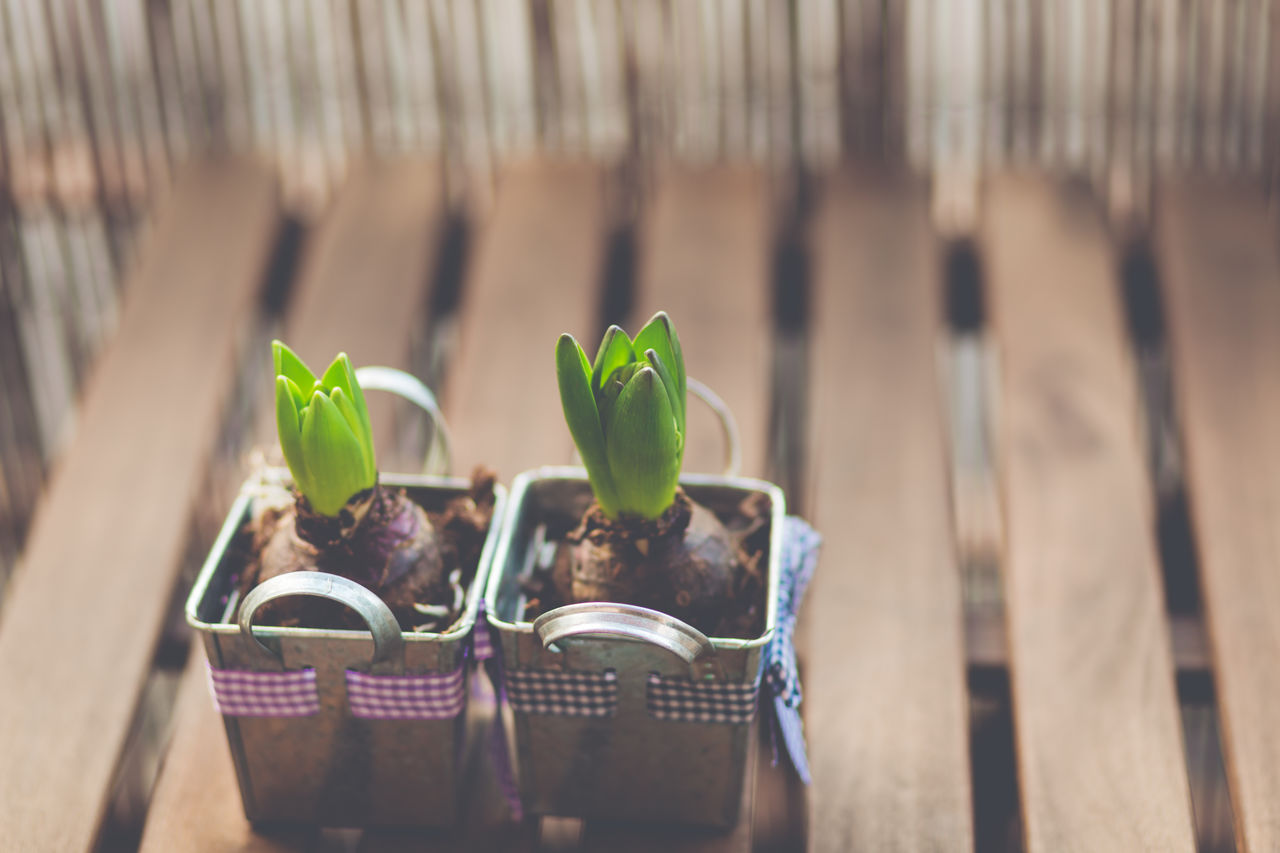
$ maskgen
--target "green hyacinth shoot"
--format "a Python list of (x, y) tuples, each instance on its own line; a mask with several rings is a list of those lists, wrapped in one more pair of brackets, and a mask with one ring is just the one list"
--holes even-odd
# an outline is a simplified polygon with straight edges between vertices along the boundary
[(681, 348), (672, 322), (665, 312), (656, 313), (632, 340), (616, 325), (607, 330), (592, 365), (578, 342), (567, 333), (560, 336), (556, 348), (556, 365), (563, 412), (586, 469), (598, 504), (609, 519), (629, 515), (652, 519), (659, 517), (673, 502), (683, 458), (686, 404), (686, 374)]
[(298, 490), (306, 497), (314, 511), (325, 516), (336, 517), (352, 496), (376, 484), (377, 474), (370, 422), (365, 399), (347, 355), (341, 352), (318, 380), (296, 354), (279, 340), (272, 342), (276, 389), (276, 417), (279, 440), (288, 467)]

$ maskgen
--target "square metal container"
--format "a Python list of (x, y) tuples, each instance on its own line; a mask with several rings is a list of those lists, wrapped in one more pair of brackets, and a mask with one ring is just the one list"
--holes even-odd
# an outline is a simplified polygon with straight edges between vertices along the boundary
[[(460, 771), (467, 710), (448, 720), (372, 720), (352, 716), (347, 702), (345, 670), (369, 671), (375, 645), (371, 632), (254, 626), (253, 637), (243, 635), (234, 618), (238, 601), (233, 578), (243, 571), (250, 555), (243, 550), (242, 530), (249, 518), (254, 482), (250, 481), (236, 500), (186, 602), (186, 619), (202, 635), (210, 666), (220, 669), (274, 672), (315, 668), (320, 713), (297, 717), (223, 716), (247, 817), (256, 824), (285, 823), (327, 826), (448, 826), (456, 820), (462, 788)], [(401, 632), (405, 665), (379, 669), (380, 674), (450, 673), (469, 663), (468, 650), (502, 518), (506, 491), (496, 484), (494, 515), (461, 619), (446, 633)], [(381, 477), (382, 485), (405, 489), (414, 501), (433, 511), (469, 489), (469, 481), (453, 478), (402, 475)]]
[[(648, 713), (647, 684), (650, 672), (668, 678), (690, 678), (691, 665), (669, 651), (646, 642), (603, 635), (569, 637), (545, 646), (533, 623), (516, 618), (522, 610), (521, 576), (530, 571), (547, 545), (535, 541), (539, 527), (549, 520), (562, 529), (580, 517), (593, 498), (581, 468), (542, 468), (516, 477), (485, 595), (489, 621), (498, 630), (505, 673), (534, 670), (600, 673), (613, 669), (618, 685), (617, 712), (606, 718), (513, 712), (520, 787), (526, 810), (534, 814), (727, 826), (737, 822), (752, 725), (660, 720)], [(752, 684), (761, 677), (764, 649), (775, 631), (784, 500), (781, 489), (764, 481), (736, 477), (685, 475), (680, 483), (690, 497), (720, 515), (733, 509), (748, 493), (761, 492), (771, 501), (764, 632), (751, 639), (709, 638), (720, 683)], [(702, 670), (696, 678), (705, 682), (710, 676)]]

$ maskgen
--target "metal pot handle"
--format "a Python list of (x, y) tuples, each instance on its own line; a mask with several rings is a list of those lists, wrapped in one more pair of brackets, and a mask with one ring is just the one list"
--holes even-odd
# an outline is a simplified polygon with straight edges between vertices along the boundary
[[(424, 473), (447, 473), (452, 467), (452, 452), (449, 431), (435, 395), (421, 380), (409, 373), (395, 368), (380, 366), (365, 366), (355, 370), (357, 380), (363, 390), (379, 390), (394, 394), (417, 405), (429, 415), (434, 426), (432, 442), (424, 462)], [(438, 448), (439, 465), (432, 464), (437, 457)]]
[(587, 635), (623, 638), (655, 645), (675, 655), (689, 665), (691, 678), (695, 681), (724, 680), (723, 668), (712, 643), (704, 634), (681, 620), (661, 612), (639, 606), (606, 602), (586, 602), (559, 607), (542, 614), (533, 622), (533, 628), (546, 650), (557, 651), (553, 647), (559, 640), (571, 637)]
[(704, 402), (713, 412), (719, 421), (725, 445), (725, 466), (723, 472), (725, 476), (736, 477), (741, 473), (742, 458), (738, 428), (734, 416), (725, 402), (707, 385), (692, 377), (686, 377), (687, 390)]
[(366, 623), (373, 637), (374, 651), (369, 671), (379, 674), (392, 674), (403, 671), (403, 640), (398, 622), (389, 607), (374, 593), (357, 583), (344, 577), (322, 572), (297, 571), (275, 576), (257, 585), (245, 598), (239, 610), (238, 625), (243, 636), (250, 638), (267, 654), (283, 662), (280, 653), (266, 645), (252, 630), (252, 620), (258, 609), (272, 600), (299, 595), (322, 598), (338, 602), (355, 611)]

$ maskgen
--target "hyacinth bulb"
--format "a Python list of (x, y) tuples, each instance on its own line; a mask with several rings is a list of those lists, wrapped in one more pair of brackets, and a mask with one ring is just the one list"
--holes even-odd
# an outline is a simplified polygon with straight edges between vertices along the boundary
[(556, 368), (563, 410), (569, 429), (585, 465), (596, 500), (605, 515), (614, 520), (622, 514), (657, 519), (673, 502), (682, 463), (685, 431), (686, 376), (681, 348), (672, 322), (665, 312), (658, 312), (632, 340), (617, 325), (607, 329), (593, 364), (573, 336), (563, 333), (556, 345)]
[(365, 399), (347, 355), (341, 352), (318, 379), (287, 345), (277, 340), (272, 343), (275, 373), (277, 430), (282, 451), (296, 486), (316, 513), (336, 518), (351, 497), (376, 485), (377, 473), (370, 422)]

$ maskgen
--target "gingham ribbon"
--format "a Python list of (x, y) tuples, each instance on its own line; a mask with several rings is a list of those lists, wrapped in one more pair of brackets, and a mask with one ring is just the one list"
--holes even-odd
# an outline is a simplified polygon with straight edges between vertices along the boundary
[(465, 708), (465, 664), (451, 672), (388, 676), (371, 674), (350, 670), (345, 671), (348, 699), (351, 712), (354, 717), (381, 720), (441, 720), (456, 717)]
[(787, 517), (784, 523), (776, 633), (766, 649), (763, 679), (766, 688), (773, 698), (775, 737), (774, 764), (777, 760), (776, 737), (780, 734), (797, 775), (807, 784), (811, 781), (802, 722), (799, 709), (802, 698), (793, 639), (796, 619), (800, 603), (816, 567), (822, 537), (799, 517)]
[(496, 698), (496, 707), (489, 733), (490, 757), (498, 784), (513, 818), (517, 822), (523, 820), (523, 806), (511, 761), (505, 729), (503, 707), (506, 701), (506, 680), (503, 676), (502, 658), (495, 648), (493, 634), (496, 630), (487, 620), (485, 602), (481, 601), (472, 641), (476, 661), (484, 667), (493, 687)]
[(209, 686), (215, 707), (219, 713), (228, 716), (269, 717), (292, 717), (313, 715), (319, 712), (319, 700), (314, 669), (282, 672), (259, 672), (219, 669), (208, 664)]
[(658, 719), (666, 721), (729, 724), (749, 723), (754, 717), (757, 706), (759, 683), (699, 683), (686, 678), (665, 678), (655, 673), (650, 673), (647, 685), (647, 706), (650, 713)]
[(512, 670), (507, 673), (507, 690), (513, 710), (524, 713), (584, 717), (607, 717), (616, 714), (618, 703), (617, 673), (611, 669), (600, 673), (532, 670)]

